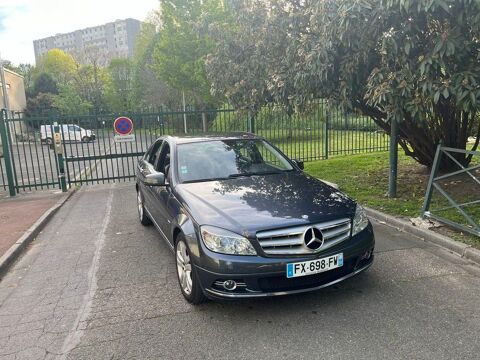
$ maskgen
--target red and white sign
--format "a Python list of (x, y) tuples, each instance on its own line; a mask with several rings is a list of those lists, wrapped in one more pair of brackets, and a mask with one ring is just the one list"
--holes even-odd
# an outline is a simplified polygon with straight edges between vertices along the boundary
[(130, 118), (126, 117), (118, 117), (114, 122), (114, 129), (117, 134), (122, 136), (129, 135), (133, 132), (133, 122)]

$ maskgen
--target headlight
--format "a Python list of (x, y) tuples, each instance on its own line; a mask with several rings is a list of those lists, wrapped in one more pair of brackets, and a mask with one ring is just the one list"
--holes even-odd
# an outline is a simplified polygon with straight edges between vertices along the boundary
[(229, 231), (211, 226), (202, 226), (200, 231), (202, 239), (206, 247), (213, 252), (237, 255), (256, 255), (256, 252), (249, 240), (242, 236)]
[(368, 226), (369, 221), (366, 214), (365, 210), (359, 205), (357, 205), (355, 215), (353, 222), (352, 236), (356, 235), (357, 234), (363, 230)]

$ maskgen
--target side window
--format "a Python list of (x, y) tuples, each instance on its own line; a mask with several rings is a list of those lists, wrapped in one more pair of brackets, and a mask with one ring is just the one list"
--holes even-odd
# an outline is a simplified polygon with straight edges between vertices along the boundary
[(155, 167), (156, 171), (164, 173), (166, 177), (167, 176), (169, 171), (170, 165), (170, 150), (169, 143), (165, 142), (161, 150), (160, 156)]
[(155, 143), (151, 147), (147, 153), (144, 160), (153, 165), (155, 164), (159, 154), (163, 141), (161, 140), (160, 140)]

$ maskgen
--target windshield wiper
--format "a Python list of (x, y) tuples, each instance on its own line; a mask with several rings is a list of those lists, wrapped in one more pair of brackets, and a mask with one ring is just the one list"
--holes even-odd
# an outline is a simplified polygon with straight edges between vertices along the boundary
[(264, 175), (279, 174), (283, 172), (279, 171), (267, 171), (265, 172), (254, 172), (242, 173), (232, 174), (227, 177), (229, 178), (233, 178), (244, 177), (255, 176)]
[(182, 182), (183, 184), (188, 183), (204, 182), (213, 181), (225, 180), (228, 178), (222, 177), (216, 177), (212, 178), (207, 178), (191, 180), (187, 180)]

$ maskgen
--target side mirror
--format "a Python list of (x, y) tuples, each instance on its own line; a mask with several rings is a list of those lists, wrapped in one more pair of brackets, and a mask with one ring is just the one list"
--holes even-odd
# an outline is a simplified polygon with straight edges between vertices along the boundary
[(165, 185), (165, 176), (164, 174), (160, 172), (156, 172), (156, 173), (149, 174), (144, 177), (143, 182), (146, 184), (144, 185), (153, 186), (161, 186)]
[(295, 165), (302, 170), (304, 170), (304, 162), (299, 160), (293, 159), (295, 160), (292, 160)]

